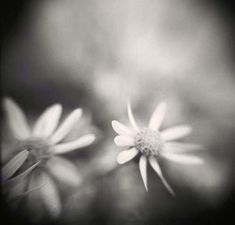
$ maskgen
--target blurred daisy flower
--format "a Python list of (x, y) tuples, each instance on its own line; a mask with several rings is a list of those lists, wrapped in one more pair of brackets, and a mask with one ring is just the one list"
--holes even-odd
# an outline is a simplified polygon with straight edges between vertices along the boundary
[(147, 160), (154, 171), (158, 174), (168, 191), (173, 195), (175, 195), (173, 190), (168, 183), (164, 177), (161, 170), (158, 160), (161, 157), (174, 162), (186, 164), (200, 164), (204, 161), (200, 158), (195, 156), (182, 154), (202, 149), (202, 147), (198, 145), (185, 143), (175, 142), (179, 139), (189, 134), (192, 130), (190, 126), (184, 125), (172, 127), (162, 131), (160, 131), (160, 126), (161, 126), (166, 113), (167, 104), (164, 102), (162, 102), (157, 106), (150, 119), (148, 127), (141, 129), (138, 126), (133, 115), (131, 107), (128, 100), (127, 106), (127, 110), (130, 123), (132, 127), (128, 127), (117, 121), (112, 121), (112, 126), (118, 135), (115, 137), (114, 141), (117, 146), (126, 147), (126, 149), (118, 154), (117, 158), (118, 164), (123, 164), (131, 160), (139, 154), (140, 154), (139, 166), (140, 172), (146, 191), (148, 191), (147, 180)]
[[(22, 189), (31, 190), (37, 188), (37, 190), (33, 193), (37, 195), (37, 199), (41, 199), (43, 203), (43, 207), (47, 209), (51, 216), (57, 217), (61, 210), (61, 204), (55, 180), (75, 187), (79, 185), (81, 181), (76, 167), (66, 159), (60, 157), (60, 155), (88, 146), (94, 142), (95, 138), (95, 134), (87, 134), (80, 137), (75, 140), (61, 143), (72, 130), (82, 116), (82, 109), (75, 109), (58, 127), (59, 120), (62, 112), (62, 106), (58, 104), (53, 105), (45, 110), (35, 123), (34, 127), (30, 129), (24, 113), (18, 105), (11, 98), (6, 98), (4, 101), (4, 108), (6, 112), (7, 121), (13, 134), (18, 141), (16, 148), (18, 151), (24, 149), (28, 149), (28, 157), (24, 164), (27, 165), (32, 165), (38, 162), (40, 162), (34, 170), (22, 185)], [(35, 205), (35, 201), (31, 201), (31, 208)]]

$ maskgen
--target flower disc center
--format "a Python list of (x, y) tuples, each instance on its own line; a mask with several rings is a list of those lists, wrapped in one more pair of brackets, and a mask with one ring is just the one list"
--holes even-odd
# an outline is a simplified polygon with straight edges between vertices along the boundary
[(158, 155), (159, 151), (161, 151), (161, 150), (163, 146), (163, 142), (158, 131), (154, 131), (154, 130), (147, 128), (145, 128), (135, 135), (135, 147), (142, 153), (146, 155)]
[(20, 144), (20, 148), (22, 149), (26, 149), (29, 151), (29, 155), (26, 161), (26, 163), (30, 164), (30, 165), (35, 163), (39, 161), (47, 161), (52, 155), (51, 151), (50, 150), (50, 145), (46, 140), (36, 139), (29, 139)]

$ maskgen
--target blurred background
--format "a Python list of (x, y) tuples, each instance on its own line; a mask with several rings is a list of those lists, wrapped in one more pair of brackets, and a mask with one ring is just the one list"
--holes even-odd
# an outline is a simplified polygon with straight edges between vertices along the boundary
[[(124, 224), (160, 224), (164, 225), (189, 224), (227, 224), (234, 203), (235, 129), (235, 122), (234, 5), (233, 1), (159, 0), (127, 0), (123, 1), (111, 0), (46, 0), (40, 1), (22, 0), (20, 1), (4, 1), (2, 17), (3, 24), (2, 47), (2, 97), (10, 96), (24, 109), (30, 121), (34, 121), (46, 107), (58, 102), (62, 103), (66, 113), (80, 106), (85, 110), (86, 120), (93, 124), (98, 134), (97, 144), (76, 153), (72, 153), (67, 156), (78, 168), (84, 179), (84, 183), (74, 192), (63, 191), (63, 212), (55, 224), (105, 224), (109, 225)], [(122, 166), (118, 166), (115, 158), (120, 150), (113, 142), (115, 134), (111, 127), (111, 120), (116, 119), (127, 124), (126, 102), (128, 95), (131, 100), (135, 116), (140, 125), (146, 124), (156, 105), (164, 99), (168, 102), (168, 110), (163, 128), (183, 123), (192, 124), (193, 132), (185, 141), (204, 145), (206, 150), (199, 155), (207, 162), (201, 167), (185, 166), (161, 161), (164, 174), (176, 193), (176, 199), (170, 196), (155, 173), (149, 167), (149, 193), (145, 192), (138, 169), (138, 164), (134, 161)], [(12, 212), (8, 212), (8, 224), (19, 224), (18, 216), (25, 223), (30, 221), (28, 217), (22, 219), (19, 211), (14, 220), (10, 219)], [(3, 143), (11, 143), (11, 137), (5, 129), (5, 123), (3, 119), (2, 131)]]

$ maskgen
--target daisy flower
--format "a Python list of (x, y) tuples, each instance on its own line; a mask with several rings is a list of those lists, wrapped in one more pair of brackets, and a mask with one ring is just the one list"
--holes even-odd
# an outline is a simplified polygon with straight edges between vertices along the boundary
[(128, 127), (117, 121), (112, 121), (112, 127), (118, 135), (115, 137), (114, 141), (117, 146), (124, 147), (127, 149), (118, 154), (117, 161), (119, 164), (123, 164), (131, 160), (138, 155), (140, 155), (139, 164), (140, 172), (146, 191), (148, 191), (147, 180), (147, 162), (148, 162), (161, 179), (168, 191), (173, 195), (175, 195), (173, 190), (164, 177), (158, 161), (161, 157), (177, 163), (190, 164), (199, 164), (203, 163), (202, 159), (195, 156), (182, 154), (198, 150), (203, 148), (199, 145), (182, 143), (175, 141), (189, 134), (192, 130), (190, 126), (182, 125), (173, 127), (160, 131), (161, 126), (166, 113), (167, 104), (165, 102), (161, 102), (156, 108), (151, 117), (147, 127), (140, 129), (136, 122), (132, 112), (131, 106), (128, 100), (127, 107), (128, 116), (131, 127)]
[(36, 168), (31, 173), (24, 182), (21, 182), (21, 187), (22, 191), (26, 190), (30, 190), (41, 185), (41, 188), (37, 189), (36, 194), (39, 196), (43, 203), (43, 207), (47, 209), (52, 216), (58, 216), (61, 210), (61, 203), (59, 198), (58, 189), (56, 185), (55, 180), (69, 185), (76, 186), (80, 184), (80, 177), (75, 166), (67, 160), (60, 156), (71, 151), (85, 147), (94, 142), (95, 138), (94, 134), (83, 135), (75, 140), (63, 143), (63, 141), (75, 126), (81, 117), (82, 111), (80, 108), (75, 110), (58, 126), (59, 121), (62, 111), (62, 107), (60, 104), (56, 104), (46, 109), (38, 119), (31, 130), (28, 124), (25, 115), (21, 108), (10, 98), (6, 98), (4, 101), (4, 108), (6, 112), (7, 121), (14, 136), (18, 141), (16, 145), (16, 150), (19, 151), (24, 149), (28, 149), (28, 157), (24, 164), (25, 165), (32, 165), (39, 162)]

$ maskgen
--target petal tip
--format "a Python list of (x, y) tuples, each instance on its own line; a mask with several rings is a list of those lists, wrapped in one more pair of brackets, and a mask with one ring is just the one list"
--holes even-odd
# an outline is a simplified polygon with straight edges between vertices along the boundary
[(7, 96), (3, 98), (3, 106), (6, 108), (10, 107), (8, 106), (14, 104), (14, 100), (11, 98)]
[(115, 130), (115, 125), (116, 127), (117, 121), (116, 120), (112, 120), (111, 124), (113, 129)]
[(119, 153), (116, 159), (118, 164), (122, 165), (123, 164), (124, 164), (123, 158), (122, 157), (120, 153)]
[(117, 163), (120, 165), (124, 164), (120, 159), (118, 155), (117, 157)]
[(120, 133), (118, 132), (119, 130), (119, 122), (115, 120), (114, 119), (111, 123), (113, 130), (118, 134)]
[(193, 132), (191, 131), (193, 130), (191, 126), (188, 125), (188, 128), (189, 132)]
[(92, 144), (96, 139), (96, 138), (95, 134), (90, 134), (90, 144)]
[(118, 123), (118, 121), (116, 120), (112, 120), (111, 124), (112, 122), (112, 125)]
[(14, 100), (10, 97), (8, 96), (4, 96), (6, 97), (3, 97), (3, 101), (5, 102), (9, 102)]
[(56, 110), (62, 110), (62, 105), (60, 103), (56, 103), (55, 105), (54, 103), (54, 107), (58, 109)]
[(118, 147), (119, 143), (118, 145), (119, 141), (119, 136), (117, 136), (114, 138), (114, 142)]
[(82, 115), (83, 111), (81, 108), (78, 108), (74, 110), (74, 114), (78, 117), (80, 117)]
[(75, 108), (67, 118), (73, 118), (73, 120), (77, 120), (81, 118), (79, 117), (81, 117), (83, 112), (81, 108), (77, 108), (76, 110)]
[(148, 192), (148, 187), (146, 185), (145, 188), (146, 192)]
[(190, 125), (186, 125), (185, 128), (185, 136), (189, 135), (193, 130), (193, 129)]

